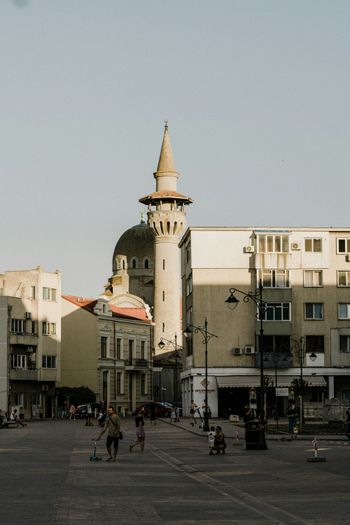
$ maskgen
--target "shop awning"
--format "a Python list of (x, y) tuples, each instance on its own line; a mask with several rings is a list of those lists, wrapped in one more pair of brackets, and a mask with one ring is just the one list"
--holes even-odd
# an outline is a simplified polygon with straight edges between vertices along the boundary
[(232, 388), (253, 387), (258, 387), (260, 384), (260, 376), (255, 376), (242, 375), (238, 376), (229, 376), (217, 377), (218, 388)]
[[(216, 376), (218, 388), (235, 388), (256, 387), (260, 387), (260, 375), (251, 376), (253, 375), (238, 375), (234, 376)], [(308, 387), (326, 387), (326, 382), (323, 376), (303, 376), (303, 379)], [(277, 376), (277, 386), (282, 387), (289, 387), (294, 380), (296, 379), (300, 380), (300, 376)], [(271, 380), (271, 386), (274, 386), (275, 377), (270, 375), (266, 374)]]

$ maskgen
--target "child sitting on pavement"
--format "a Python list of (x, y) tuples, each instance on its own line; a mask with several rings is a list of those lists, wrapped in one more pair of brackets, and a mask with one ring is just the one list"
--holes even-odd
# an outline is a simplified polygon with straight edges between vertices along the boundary
[(210, 430), (208, 433), (208, 437), (209, 453), (211, 455), (213, 455), (213, 451), (215, 440), (215, 427), (211, 425)]

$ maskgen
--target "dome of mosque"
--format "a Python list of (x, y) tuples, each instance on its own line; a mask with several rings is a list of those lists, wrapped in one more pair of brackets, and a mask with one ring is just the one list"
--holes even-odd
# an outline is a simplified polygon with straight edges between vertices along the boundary
[(117, 270), (116, 261), (116, 256), (121, 255), (126, 256), (129, 268), (135, 264), (135, 267), (144, 267), (145, 261), (148, 260), (149, 264), (153, 266), (154, 256), (154, 244), (155, 240), (153, 232), (149, 226), (143, 221), (124, 232), (116, 244), (113, 255), (113, 272)]

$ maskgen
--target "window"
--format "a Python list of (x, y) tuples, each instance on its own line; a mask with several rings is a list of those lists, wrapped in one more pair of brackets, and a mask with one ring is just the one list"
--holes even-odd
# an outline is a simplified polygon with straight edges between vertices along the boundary
[(141, 359), (144, 360), (147, 358), (146, 353), (146, 341), (141, 341)]
[(35, 300), (36, 296), (36, 290), (35, 286), (31, 286), (30, 289), (30, 299)]
[(350, 285), (350, 271), (338, 271), (337, 274), (337, 283), (338, 287), (349, 287)]
[(338, 239), (337, 240), (337, 253), (350, 253), (350, 238), (340, 238)]
[(44, 355), (42, 357), (42, 368), (48, 368), (52, 369), (56, 368), (56, 356)]
[(289, 253), (289, 235), (258, 235), (258, 253)]
[(144, 267), (145, 269), (149, 269), (149, 261), (147, 257), (144, 262)]
[(290, 353), (290, 336), (276, 336), (278, 335), (272, 336), (267, 336), (263, 335), (263, 348), (264, 352), (281, 352)]
[(289, 274), (289, 270), (269, 269), (262, 269), (259, 273), (260, 278), (262, 282), (264, 288), (289, 288), (290, 286)]
[(107, 351), (108, 337), (104, 336), (101, 336), (101, 342), (100, 340), (101, 348), (101, 358), (106, 358), (107, 356)]
[(122, 342), (121, 338), (117, 338), (116, 341), (116, 357), (118, 360), (122, 359)]
[(27, 369), (27, 355), (24, 355), (16, 354), (11, 356), (12, 358), (12, 368), (15, 369)]
[(162, 331), (164, 334), (165, 330), (165, 323), (162, 323)]
[(165, 291), (162, 291), (162, 300), (164, 303), (165, 299)]
[(137, 265), (136, 259), (134, 257), (131, 262), (131, 265), (132, 269), (136, 269)]
[(305, 348), (306, 352), (324, 352), (324, 336), (322, 335), (310, 335), (305, 337)]
[(28, 329), (30, 334), (32, 335), (36, 335), (37, 333), (37, 321), (29, 321), (31, 322), (27, 323), (27, 329)]
[(116, 390), (117, 394), (121, 394), (122, 392), (122, 372), (117, 372), (116, 377)]
[(310, 320), (323, 320), (323, 303), (305, 303), (305, 319)]
[(129, 359), (131, 362), (134, 356), (134, 340), (129, 340), (128, 344), (129, 348)]
[(323, 271), (321, 270), (305, 270), (304, 273), (304, 287), (319, 287), (323, 286)]
[(56, 301), (57, 294), (57, 290), (53, 288), (43, 287), (43, 300), (52, 301)]
[(266, 321), (290, 321), (290, 303), (268, 303), (264, 312), (263, 313), (263, 319)]
[(163, 268), (164, 271), (166, 268), (166, 263), (164, 258), (162, 262)]
[(147, 376), (146, 374), (142, 374), (141, 377), (141, 394), (143, 395), (147, 394)]
[(306, 238), (305, 241), (305, 251), (308, 252), (322, 252), (322, 239), (320, 238)]
[(56, 323), (54, 323), (43, 321), (42, 324), (42, 334), (45, 335), (55, 335), (56, 333)]
[(22, 319), (11, 319), (11, 332), (19, 334), (23, 334), (24, 332), (24, 320)]
[(345, 353), (350, 353), (350, 336), (345, 336), (341, 335), (340, 338), (340, 352)]
[(191, 273), (186, 280), (186, 296), (190, 295), (192, 292), (193, 286), (192, 277), (192, 273)]
[(350, 303), (339, 303), (338, 306), (338, 319), (350, 319)]

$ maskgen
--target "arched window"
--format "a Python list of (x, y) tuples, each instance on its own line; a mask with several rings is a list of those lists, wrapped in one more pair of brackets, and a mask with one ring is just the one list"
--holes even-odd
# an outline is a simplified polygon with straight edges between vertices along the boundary
[(149, 269), (149, 261), (147, 257), (144, 262), (144, 267), (145, 269)]
[(136, 269), (137, 267), (137, 263), (136, 258), (133, 258), (131, 262), (131, 267), (132, 269)]

